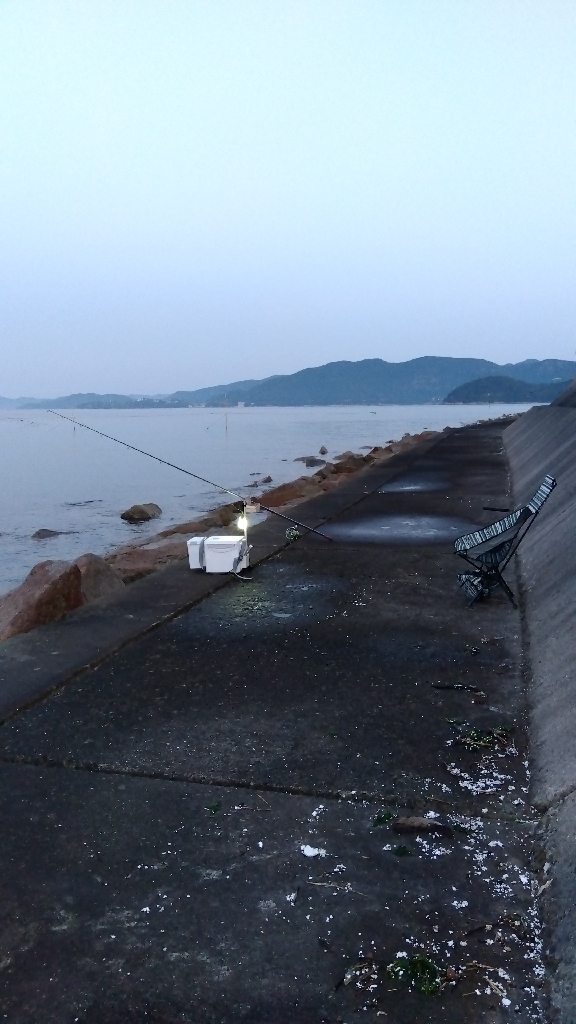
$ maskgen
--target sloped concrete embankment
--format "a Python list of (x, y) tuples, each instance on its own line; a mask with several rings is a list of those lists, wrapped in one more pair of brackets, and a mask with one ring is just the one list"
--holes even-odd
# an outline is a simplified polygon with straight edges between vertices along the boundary
[(551, 1018), (563, 1024), (572, 1024), (576, 1019), (576, 626), (574, 616), (576, 596), (576, 409), (561, 402), (555, 406), (533, 408), (503, 433), (511, 467), (515, 498), (518, 504), (531, 496), (546, 473), (551, 473), (557, 480), (557, 487), (520, 548), (519, 555), (524, 591), (525, 622), (531, 675), (531, 715), (533, 762), (533, 803), (543, 812), (544, 842), (548, 863), (549, 886), (545, 895), (552, 975), (551, 998)]

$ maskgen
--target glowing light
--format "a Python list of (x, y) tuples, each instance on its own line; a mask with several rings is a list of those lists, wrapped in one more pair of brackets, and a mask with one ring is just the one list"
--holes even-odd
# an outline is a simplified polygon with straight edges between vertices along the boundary
[(237, 523), (238, 527), (243, 530), (246, 530), (248, 526), (248, 518), (244, 515), (238, 516)]

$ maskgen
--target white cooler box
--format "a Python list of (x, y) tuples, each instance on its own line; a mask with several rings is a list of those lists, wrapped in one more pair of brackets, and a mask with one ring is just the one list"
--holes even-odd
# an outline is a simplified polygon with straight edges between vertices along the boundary
[(205, 538), (204, 545), (204, 566), (207, 573), (223, 573), (238, 572), (249, 567), (249, 554), (244, 536), (210, 536)]
[(204, 568), (204, 549), (205, 537), (203, 536), (192, 536), (187, 542), (188, 555), (190, 568), (196, 570)]

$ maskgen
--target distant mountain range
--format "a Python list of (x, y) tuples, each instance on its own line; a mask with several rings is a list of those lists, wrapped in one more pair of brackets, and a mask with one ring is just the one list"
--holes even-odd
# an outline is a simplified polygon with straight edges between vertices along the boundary
[[(178, 391), (170, 395), (149, 397), (117, 395), (79, 394), (50, 399), (0, 399), (0, 408), (60, 408), (81, 409), (110, 408), (173, 408), (195, 406), (221, 407), (242, 404), (249, 406), (373, 405), (380, 404), (418, 404), (441, 403), (449, 396), (451, 401), (484, 401), (480, 399), (453, 398), (453, 393), (461, 386), (489, 378), (533, 385), (556, 385), (561, 389), (566, 388), (566, 382), (576, 375), (576, 362), (555, 359), (527, 360), (514, 364), (498, 365), (488, 360), (430, 356), (397, 363), (376, 359), (331, 362), (323, 366), (304, 369), (293, 374), (273, 376), (260, 381), (248, 380), (191, 391)], [(550, 398), (511, 398), (490, 398), (494, 401), (550, 401)]]
[(184, 407), (205, 405), (233, 388), (237, 391), (244, 391), (264, 381), (246, 380), (227, 385), (219, 385), (191, 391), (178, 391), (171, 395), (160, 395), (152, 396), (112, 394), (82, 393), (47, 399), (24, 398), (10, 399), (0, 397), (0, 408), (15, 408), (36, 409), (55, 408), (82, 409), (117, 408)]
[(450, 392), (444, 400), (444, 404), (515, 403), (549, 403), (560, 396), (571, 384), (570, 380), (557, 383), (540, 383), (532, 384), (505, 376), (489, 376), (462, 385)]

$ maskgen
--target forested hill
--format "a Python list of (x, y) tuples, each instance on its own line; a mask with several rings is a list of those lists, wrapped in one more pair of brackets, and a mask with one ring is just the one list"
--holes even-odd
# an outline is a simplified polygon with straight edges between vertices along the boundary
[(529, 360), (514, 364), (499, 365), (483, 359), (426, 356), (403, 362), (387, 362), (379, 358), (356, 361), (341, 361), (304, 369), (293, 374), (270, 377), (261, 381), (247, 380), (194, 390), (180, 390), (170, 395), (154, 396), (129, 396), (118, 394), (78, 394), (49, 399), (0, 399), (0, 407), (53, 408), (171, 408), (206, 405), (211, 406), (230, 406), (242, 403), (249, 406), (359, 405), (440, 403), (455, 389), (464, 384), (486, 377), (505, 377), (531, 384), (550, 384), (570, 380), (576, 373), (576, 362), (555, 359)]
[(368, 404), (414, 404), (440, 402), (452, 391), (461, 385), (482, 377), (507, 376), (530, 383), (551, 383), (556, 380), (566, 381), (576, 373), (576, 363), (562, 360), (529, 360), (516, 364), (499, 365), (486, 360), (443, 357), (423, 357), (400, 363), (392, 363), (377, 359), (369, 359), (356, 362), (342, 361), (302, 370), (290, 375), (276, 377), (241, 392), (229, 389), (225, 396), (220, 395), (210, 401), (211, 405), (233, 405), (238, 402), (258, 406), (282, 406)]
[(549, 403), (556, 399), (569, 388), (571, 381), (551, 383), (529, 383), (505, 376), (490, 376), (473, 381), (460, 386), (449, 393), (444, 400), (444, 404), (483, 404), (496, 402), (501, 403)]

